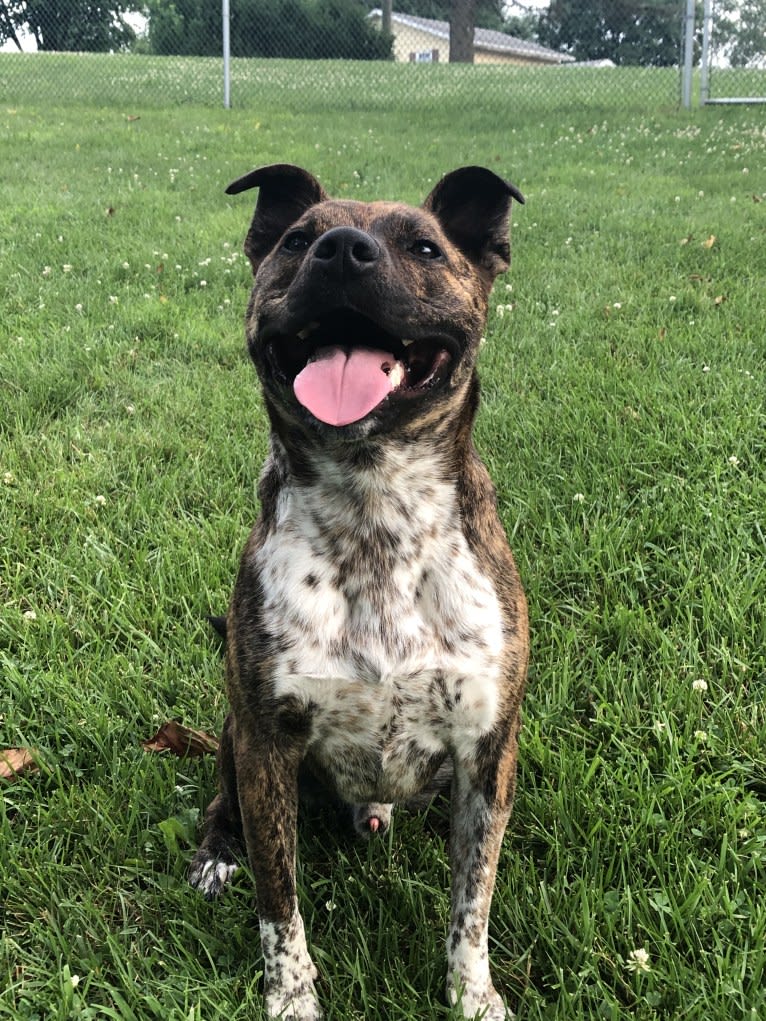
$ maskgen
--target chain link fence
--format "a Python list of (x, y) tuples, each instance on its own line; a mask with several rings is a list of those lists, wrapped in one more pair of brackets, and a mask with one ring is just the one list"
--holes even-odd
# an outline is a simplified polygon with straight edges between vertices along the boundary
[(705, 0), (702, 19), (701, 104), (746, 103), (766, 103), (766, 3), (748, 1), (739, 5), (734, 13), (726, 2), (715, 3), (711, 0)]
[[(363, 0), (193, 0), (112, 0), (0, 0), (0, 94), (5, 102), (94, 102), (138, 105), (217, 104), (230, 95), (232, 105), (246, 108), (266, 103), (342, 109), (362, 105), (377, 110), (439, 100), (439, 96), (466, 91), (467, 101), (508, 109), (532, 102), (559, 107), (603, 103), (650, 110), (679, 103), (682, 41), (687, 3), (682, 0), (557, 0), (510, 3), (502, 0), (401, 0), (377, 5)], [(762, 83), (766, 42), (766, 0), (719, 0), (729, 12), (713, 34), (719, 58), (712, 81), (723, 79), (725, 61), (739, 61), (738, 74), (751, 73)], [(697, 62), (702, 50), (702, 4), (694, 39)], [(224, 90), (224, 39), (229, 42), (228, 81)]]

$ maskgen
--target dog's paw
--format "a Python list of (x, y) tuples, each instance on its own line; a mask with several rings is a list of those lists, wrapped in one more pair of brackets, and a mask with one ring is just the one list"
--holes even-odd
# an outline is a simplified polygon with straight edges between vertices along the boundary
[(454, 984), (450, 983), (448, 993), (450, 1003), (457, 1006), (466, 1020), (481, 1019), (481, 1021), (513, 1021), (515, 1015), (495, 990), (491, 983), (483, 987), (463, 987), (459, 990)]
[(228, 884), (238, 867), (236, 862), (212, 856), (206, 851), (200, 848), (191, 863), (188, 874), (188, 880), (191, 885), (204, 895), (206, 899), (212, 899), (220, 895), (224, 888)]
[(389, 827), (391, 820), (393, 804), (366, 803), (351, 805), (354, 829), (361, 836), (368, 837), (373, 834), (383, 835)]
[(265, 1000), (268, 1017), (282, 1021), (322, 1021), (323, 1013), (320, 1008), (312, 984), (310, 988), (286, 994), (283, 990), (267, 991)]

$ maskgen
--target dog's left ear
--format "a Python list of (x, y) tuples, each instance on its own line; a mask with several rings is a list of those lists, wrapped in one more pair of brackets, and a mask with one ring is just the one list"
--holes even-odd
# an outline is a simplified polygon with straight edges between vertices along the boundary
[(512, 199), (524, 204), (524, 197), (516, 187), (486, 168), (470, 165), (448, 173), (440, 180), (425, 200), (422, 206), (437, 218), (449, 239), (478, 267), (489, 288), (497, 275), (510, 266), (509, 218)]
[(326, 194), (316, 178), (304, 169), (290, 164), (274, 164), (258, 168), (231, 183), (226, 190), (227, 194), (233, 195), (255, 187), (260, 188), (256, 207), (244, 247), (255, 274), (260, 264), (286, 231), (308, 208), (326, 199)]

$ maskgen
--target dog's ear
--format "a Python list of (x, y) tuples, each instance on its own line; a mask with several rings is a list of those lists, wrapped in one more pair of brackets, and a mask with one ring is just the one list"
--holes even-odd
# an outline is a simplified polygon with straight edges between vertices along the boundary
[(231, 183), (226, 190), (227, 194), (234, 195), (254, 187), (260, 188), (256, 207), (244, 247), (255, 273), (264, 258), (291, 225), (311, 206), (325, 200), (327, 196), (316, 178), (304, 169), (290, 164), (273, 164), (256, 169)]
[(467, 166), (448, 173), (439, 181), (423, 203), (423, 207), (434, 215), (451, 241), (477, 266), (490, 287), (496, 276), (510, 266), (509, 218), (512, 199), (524, 204), (524, 197), (516, 187), (489, 170), (478, 166)]

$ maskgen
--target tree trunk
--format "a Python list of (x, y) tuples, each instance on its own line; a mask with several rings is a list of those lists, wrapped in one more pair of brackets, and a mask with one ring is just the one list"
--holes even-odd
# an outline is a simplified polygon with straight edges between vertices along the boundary
[(474, 63), (474, 40), (476, 0), (451, 0), (450, 15), (450, 37), (449, 62), (455, 62)]

